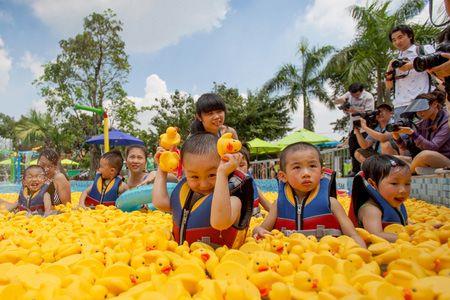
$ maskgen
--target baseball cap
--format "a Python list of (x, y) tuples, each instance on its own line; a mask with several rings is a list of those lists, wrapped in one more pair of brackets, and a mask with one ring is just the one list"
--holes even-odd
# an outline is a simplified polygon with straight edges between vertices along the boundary
[(419, 98), (412, 100), (412, 102), (405, 108), (404, 112), (400, 114), (400, 117), (406, 117), (412, 113), (415, 113), (421, 111), (428, 110), (430, 106), (429, 105), (429, 100), (424, 98)]

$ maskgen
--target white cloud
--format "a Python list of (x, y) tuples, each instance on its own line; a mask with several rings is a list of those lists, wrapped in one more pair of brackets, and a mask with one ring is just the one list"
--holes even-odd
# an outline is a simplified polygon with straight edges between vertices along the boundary
[(12, 67), (12, 60), (8, 53), (4, 47), (4, 43), (2, 39), (0, 37), (0, 91), (1, 91), (5, 90), (9, 82), (10, 77), (9, 73)]
[(192, 0), (188, 1), (170, 0), (124, 0), (108, 1), (102, 0), (80, 1), (40, 0), (28, 0), (35, 15), (56, 32), (64, 36), (72, 35), (81, 31), (83, 18), (95, 11), (101, 12), (108, 8), (113, 9), (124, 24), (123, 36), (127, 46), (132, 52), (153, 52), (178, 42), (184, 37), (199, 32), (208, 32), (221, 25), (229, 9), (228, 0)]
[(28, 51), (26, 51), (24, 55), (22, 57), (20, 61), (20, 65), (22, 68), (30, 70), (34, 77), (35, 78), (37, 78), (44, 74), (44, 69), (43, 65), (42, 60)]

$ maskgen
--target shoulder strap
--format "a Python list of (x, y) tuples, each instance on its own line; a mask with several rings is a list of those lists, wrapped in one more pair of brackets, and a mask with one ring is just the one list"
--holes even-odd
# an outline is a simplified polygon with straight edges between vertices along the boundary
[[(416, 52), (418, 56), (426, 55), (426, 53), (424, 45), (417, 45), (416, 48)], [(431, 76), (427, 71), (426, 74), (427, 74), (429, 83), (428, 92), (431, 92), (431, 88), (433, 81)]]

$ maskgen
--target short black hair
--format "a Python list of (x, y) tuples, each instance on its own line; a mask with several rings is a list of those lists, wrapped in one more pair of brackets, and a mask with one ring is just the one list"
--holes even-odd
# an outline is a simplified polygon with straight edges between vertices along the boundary
[(350, 93), (354, 93), (361, 92), (363, 91), (364, 87), (361, 83), (357, 82), (354, 82), (356, 83), (352, 83), (349, 87), (348, 90)]
[[(206, 93), (201, 95), (198, 99), (196, 103), (196, 115), (201, 116), (201, 113), (207, 113), (216, 110), (227, 112), (225, 103), (221, 96), (215, 93)], [(190, 131), (192, 135), (193, 134), (201, 132), (205, 132), (205, 129), (202, 123), (196, 118), (192, 123), (190, 127)]]
[(389, 39), (391, 43), (392, 41), (392, 34), (399, 31), (405, 34), (410, 38), (411, 42), (411, 44), (414, 44), (415, 40), (413, 29), (410, 26), (402, 24), (400, 25), (395, 26), (390, 30), (389, 35)]
[(202, 132), (191, 135), (187, 139), (183, 145), (181, 149), (181, 160), (188, 153), (198, 155), (208, 155), (214, 152), (219, 157), (217, 150), (217, 145), (218, 137), (210, 133)]
[(147, 157), (148, 154), (147, 149), (145, 146), (136, 144), (135, 145), (131, 145), (127, 147), (125, 153), (126, 153), (125, 157), (128, 157), (129, 153), (132, 149), (139, 149), (143, 152), (145, 157)]
[(364, 173), (364, 177), (367, 179), (371, 179), (379, 184), (381, 180), (388, 176), (393, 168), (409, 168), (408, 164), (402, 160), (394, 156), (390, 155), (375, 155), (366, 159), (362, 165), (361, 169)]
[(59, 154), (53, 149), (49, 148), (45, 148), (45, 149), (41, 151), (38, 157), (38, 162), (42, 156), (43, 157), (44, 157), (49, 161), (55, 166), (58, 166), (60, 158)]
[(242, 146), (240, 151), (239, 151), (243, 156), (247, 163), (248, 167), (250, 167), (250, 153), (247, 147), (246, 146)]
[(28, 172), (34, 169), (38, 169), (44, 173), (45, 176), (45, 172), (44, 168), (38, 165), (31, 165), (27, 167), (24, 171), (23, 178), (25, 178)]
[(118, 150), (111, 150), (111, 151), (104, 153), (101, 157), (101, 159), (105, 159), (108, 163), (110, 165), (117, 170), (117, 175), (120, 174), (121, 171), (123, 166), (123, 158), (121, 152)]
[(312, 150), (317, 152), (321, 166), (323, 165), (322, 157), (318, 148), (312, 144), (305, 142), (299, 142), (289, 145), (285, 148), (284, 148), (280, 154), (280, 169), (285, 172), (287, 163), (286, 159), (288, 154), (294, 152), (299, 151)]

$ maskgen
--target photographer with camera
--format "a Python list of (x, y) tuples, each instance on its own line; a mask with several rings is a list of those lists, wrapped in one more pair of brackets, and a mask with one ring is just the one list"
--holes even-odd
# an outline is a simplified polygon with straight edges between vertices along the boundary
[(430, 76), (427, 72), (417, 72), (413, 67), (413, 61), (417, 56), (435, 52), (431, 45), (414, 45), (414, 33), (412, 28), (406, 25), (398, 25), (391, 30), (389, 34), (389, 38), (393, 45), (398, 51), (398, 58), (391, 61), (388, 66), (385, 82), (387, 90), (394, 89), (394, 118), (396, 122), (400, 119), (400, 115), (416, 96), (423, 93), (429, 93), (432, 89), (432, 84)]
[(402, 154), (406, 151), (410, 152), (413, 159), (411, 165), (411, 171), (414, 175), (418, 167), (439, 168), (446, 168), (450, 167), (450, 130), (448, 126), (448, 113), (443, 107), (445, 100), (445, 94), (437, 90), (431, 93), (418, 95), (414, 101), (407, 107), (401, 117), (405, 117), (412, 119), (413, 115), (417, 115), (421, 119), (417, 124), (409, 126), (398, 126), (398, 124), (394, 124), (388, 130), (392, 131), (392, 135)]
[[(349, 86), (347, 93), (338, 98), (334, 100), (334, 103), (340, 105), (338, 108), (342, 110), (347, 114), (362, 113), (366, 111), (370, 111), (374, 109), (374, 99), (373, 95), (368, 92), (364, 90), (364, 86), (360, 83), (354, 83)], [(357, 139), (353, 131), (353, 120), (359, 119), (359, 117), (350, 117), (349, 128), (349, 135), (348, 142), (350, 154), (352, 161), (352, 171), (347, 175), (354, 176), (360, 169), (360, 163), (356, 160), (355, 156), (355, 152), (359, 147)]]
[[(398, 149), (392, 137), (392, 134), (386, 130), (387, 125), (394, 123), (393, 114), (393, 109), (389, 104), (384, 103), (377, 106), (376, 110), (372, 112), (366, 113), (358, 120), (361, 126), (356, 126), (354, 121), (354, 132), (360, 147), (355, 153), (355, 157), (360, 163), (364, 162), (366, 158), (376, 154), (383, 154), (398, 155)], [(361, 129), (367, 133), (367, 137), (364, 137), (361, 132)], [(370, 123), (376, 123), (375, 127)]]

